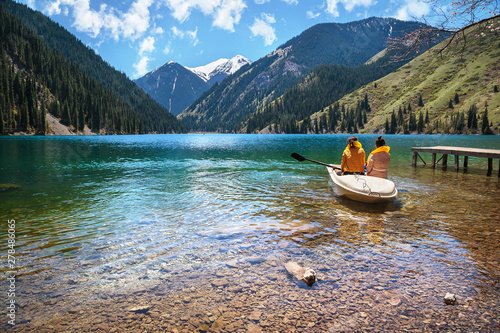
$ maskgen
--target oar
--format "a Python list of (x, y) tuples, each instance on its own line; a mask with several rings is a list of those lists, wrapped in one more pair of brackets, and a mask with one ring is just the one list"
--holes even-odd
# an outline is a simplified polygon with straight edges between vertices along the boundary
[(301, 162), (306, 160), (314, 163), (326, 166), (331, 168), (340, 170), (341, 169), (340, 166), (336, 165), (329, 164), (313, 160), (309, 159), (306, 158), (295, 152), (291, 154), (291, 157)]

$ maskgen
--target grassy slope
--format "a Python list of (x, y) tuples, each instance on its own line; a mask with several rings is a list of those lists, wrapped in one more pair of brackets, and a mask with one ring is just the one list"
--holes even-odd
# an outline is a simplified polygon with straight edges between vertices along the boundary
[[(363, 132), (367, 133), (384, 132), (386, 118), (390, 118), (393, 110), (397, 112), (400, 106), (407, 106), (410, 101), (413, 110), (417, 115), (421, 111), (428, 111), (431, 125), (436, 119), (447, 120), (452, 113), (462, 112), (466, 113), (472, 104), (476, 104), (479, 116), (483, 114), (485, 102), (488, 102), (488, 116), (493, 125), (492, 129), (497, 133), (500, 129), (500, 93), (493, 93), (494, 85), (500, 86), (500, 46), (498, 35), (491, 33), (485, 37), (479, 37), (478, 31), (469, 31), (465, 52), (461, 52), (463, 44), (448, 48), (441, 56), (438, 52), (443, 46), (445, 42), (424, 53), (396, 71), (341, 98), (340, 103), (355, 107), (358, 100), (367, 93), (372, 110), (371, 117)], [(460, 97), (460, 103), (452, 109), (448, 109), (448, 102), (457, 92)], [(419, 94), (423, 95), (424, 107), (418, 107)]]

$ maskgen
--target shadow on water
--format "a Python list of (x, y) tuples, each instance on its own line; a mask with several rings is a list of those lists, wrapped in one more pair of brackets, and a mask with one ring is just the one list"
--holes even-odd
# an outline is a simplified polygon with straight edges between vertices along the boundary
[(397, 211), (402, 208), (402, 199), (396, 199), (390, 200), (386, 202), (376, 203), (365, 203), (353, 200), (343, 196), (336, 196), (335, 201), (340, 205), (344, 206), (350, 210), (355, 211), (361, 213), (380, 214)]

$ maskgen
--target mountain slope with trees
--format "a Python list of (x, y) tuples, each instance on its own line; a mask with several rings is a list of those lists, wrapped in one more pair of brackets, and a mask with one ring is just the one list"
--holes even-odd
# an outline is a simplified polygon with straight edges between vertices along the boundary
[(147, 133), (162, 133), (185, 132), (186, 128), (184, 124), (150, 97), (124, 74), (117, 71), (113, 68), (92, 50), (84, 45), (66, 30), (39, 12), (34, 11), (24, 5), (8, 0), (0, 2), (0, 4), (5, 10), (20, 20), (33, 31), (35, 36), (48, 48), (62, 57), (71, 64), (79, 68), (85, 76), (93, 79), (99, 85), (108, 90), (128, 107), (142, 123), (142, 130)]
[[(500, 18), (466, 30), (463, 36), (457, 39), (443, 51), (443, 46), (447, 45), (448, 41), (442, 42), (392, 73), (361, 88), (343, 97), (338, 103), (340, 108), (355, 109), (361, 100), (367, 99), (371, 109), (366, 123), (363, 129), (358, 130), (362, 133), (436, 133), (445, 134), (487, 134), (498, 133), (500, 128), (500, 52), (499, 34)], [(328, 115), (329, 108), (326, 108), (312, 116), (314, 120)], [(341, 131), (340, 126), (335, 131)]]
[[(353, 67), (334, 65), (323, 65), (317, 67), (298, 84), (293, 87), (276, 100), (264, 106), (262, 110), (254, 113), (243, 123), (238, 127), (247, 133), (263, 132), (282, 133), (306, 133), (310, 132), (319, 133), (335, 131), (340, 117), (336, 115), (325, 116), (319, 120), (311, 121), (310, 116), (316, 112), (330, 105), (345, 95), (366, 84), (384, 76), (400, 67), (402, 62), (391, 62), (391, 53), (387, 53), (369, 64)], [(366, 112), (370, 111), (369, 104), (365, 103), (362, 108), (357, 111), (361, 115), (365, 113), (364, 117), (359, 119), (366, 119)], [(362, 128), (364, 123), (362, 122), (357, 124)]]
[(83, 132), (86, 125), (94, 132), (117, 133), (142, 133), (144, 125), (130, 106), (122, 101), (109, 90), (85, 73), (75, 64), (68, 61), (60, 54), (48, 48), (36, 34), (19, 20), (3, 10), (0, 5), (0, 134), (10, 134), (18, 132), (33, 134), (45, 134), (50, 132), (46, 119), (47, 112), (60, 119), (62, 123), (77, 132)]
[(316, 25), (281, 46), (277, 50), (255, 62), (251, 66), (246, 66), (209, 90), (178, 116), (188, 125), (190, 130), (198, 131), (233, 132), (239, 130), (238, 125), (252, 114), (283, 94), (289, 89), (298, 83), (318, 65), (329, 64), (356, 66), (363, 64), (373, 56), (384, 49), (388, 38), (392, 36), (398, 36), (417, 28), (421, 24), (413, 22), (405, 22), (394, 19), (369, 18), (365, 20), (343, 24), (330, 23)]

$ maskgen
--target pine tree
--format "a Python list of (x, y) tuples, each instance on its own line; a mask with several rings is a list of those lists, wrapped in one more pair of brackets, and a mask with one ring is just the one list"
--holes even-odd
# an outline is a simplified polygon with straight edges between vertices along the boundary
[(423, 130), (425, 126), (424, 123), (424, 118), (422, 112), (420, 112), (419, 115), (419, 119), (417, 127), (418, 132), (421, 133)]
[(421, 93), (419, 96), (418, 106), (421, 107), (425, 106), (424, 105)]
[(488, 110), (486, 106), (483, 116), (482, 131), (483, 136), (484, 135), (488, 135), (493, 134), (490, 127), (488, 116)]
[(390, 134), (396, 134), (397, 122), (394, 110), (391, 115), (390, 132)]
[(451, 98), (450, 98), (448, 106), (448, 108), (453, 109), (454, 107), (453, 106), (453, 102)]
[(455, 105), (459, 104), (459, 102), (460, 102), (458, 93), (456, 93), (454, 99)]

